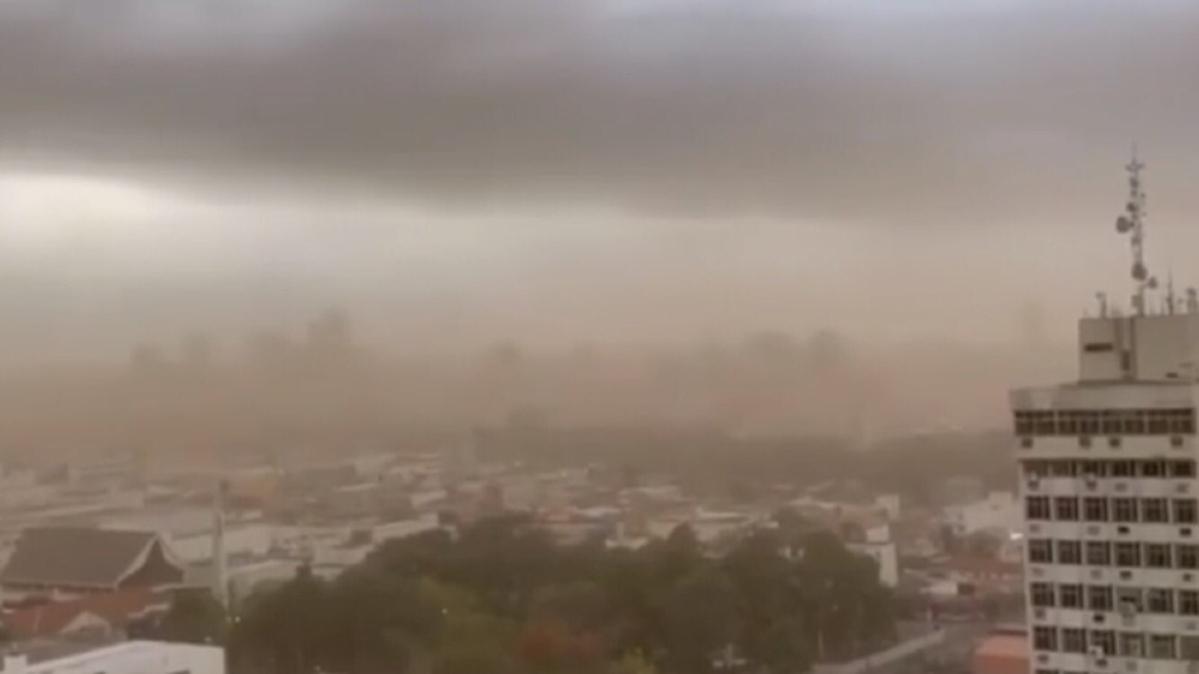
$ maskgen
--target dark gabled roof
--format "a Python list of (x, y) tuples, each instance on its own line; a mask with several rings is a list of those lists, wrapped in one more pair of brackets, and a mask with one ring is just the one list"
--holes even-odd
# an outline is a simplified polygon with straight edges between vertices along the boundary
[(63, 587), (102, 588), (115, 587), (147, 553), (148, 549), (159, 539), (154, 532), (64, 527), (60, 528), (30, 528), (23, 532), (8, 563), (0, 574), (0, 583), (16, 585), (42, 585)]

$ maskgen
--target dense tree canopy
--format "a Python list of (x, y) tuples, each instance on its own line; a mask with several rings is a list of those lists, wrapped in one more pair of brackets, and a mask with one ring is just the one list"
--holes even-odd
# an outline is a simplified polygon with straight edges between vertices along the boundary
[(688, 527), (638, 550), (609, 550), (599, 545), (557, 546), (519, 517), (482, 520), (454, 538), (440, 531), (382, 544), (364, 563), (329, 582), (304, 572), (284, 585), (252, 596), (235, 622), (229, 645), (234, 672), (270, 674), (420, 672), (435, 674), (656, 674), (702, 674), (726, 662), (748, 663), (755, 671), (780, 674), (805, 671), (819, 654), (844, 658), (893, 639), (893, 612), (889, 593), (878, 584), (872, 560), (849, 553), (832, 534), (810, 534), (798, 545), (785, 545), (778, 532), (767, 530), (751, 534), (722, 559), (705, 557)]

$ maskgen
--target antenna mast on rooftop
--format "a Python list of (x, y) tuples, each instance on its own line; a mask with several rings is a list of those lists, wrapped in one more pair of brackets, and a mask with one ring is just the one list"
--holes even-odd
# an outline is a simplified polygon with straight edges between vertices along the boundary
[(1144, 249), (1146, 205), (1146, 196), (1143, 190), (1140, 173), (1145, 165), (1138, 160), (1134, 146), (1131, 160), (1125, 167), (1129, 175), (1129, 196), (1123, 213), (1117, 218), (1116, 227), (1118, 233), (1129, 234), (1133, 260), (1131, 275), (1135, 283), (1135, 292), (1133, 296), (1133, 308), (1136, 315), (1143, 315), (1147, 312), (1146, 291), (1157, 287), (1157, 279), (1149, 274), (1144, 258)]

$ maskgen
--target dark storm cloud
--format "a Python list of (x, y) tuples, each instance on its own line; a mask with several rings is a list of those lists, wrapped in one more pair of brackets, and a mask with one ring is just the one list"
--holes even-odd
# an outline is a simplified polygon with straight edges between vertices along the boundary
[(71, 167), (99, 165), (103, 170), (227, 184), (257, 180), (300, 191), (351, 186), (434, 203), (589, 202), (669, 214), (752, 214), (939, 224), (1014, 216), (1056, 216), (1075, 193), (1113, 184), (1111, 161), (1136, 137), (1183, 182), (1191, 179), (1198, 78), (1199, 11), (1183, 4), (1081, 3), (898, 3), (891, 9), (860, 3), (494, 1), (271, 3), (266, 2), (13, 2), (0, 9), (0, 134), (5, 158), (16, 163)]

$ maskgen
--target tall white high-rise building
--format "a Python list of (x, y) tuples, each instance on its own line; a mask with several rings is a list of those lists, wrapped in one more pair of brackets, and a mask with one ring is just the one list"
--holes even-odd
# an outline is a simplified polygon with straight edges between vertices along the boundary
[(1199, 673), (1199, 482), (1196, 478), (1196, 405), (1199, 400), (1199, 308), (1191, 291), (1186, 302), (1175, 302), (1172, 289), (1153, 307), (1156, 284), (1145, 268), (1141, 250), (1144, 197), (1139, 187), (1139, 162), (1129, 164), (1131, 193), (1127, 214), (1116, 223), (1119, 232), (1133, 235), (1135, 293), (1131, 313), (1117, 316), (1101, 296), (1099, 315), (1078, 322), (1079, 381), (1051, 387), (1018, 389), (1012, 395), (1026, 550), (1026, 584), (1033, 673), (1134, 672), (1161, 674)]

